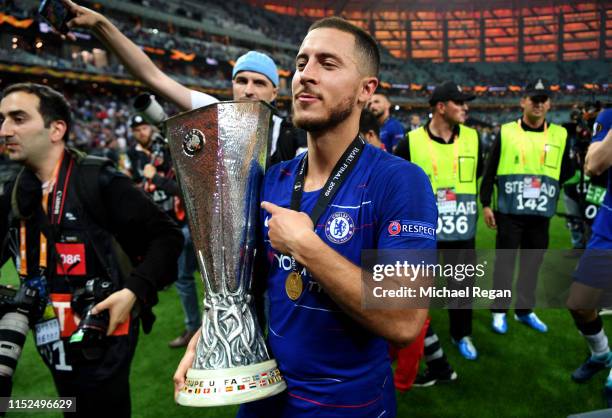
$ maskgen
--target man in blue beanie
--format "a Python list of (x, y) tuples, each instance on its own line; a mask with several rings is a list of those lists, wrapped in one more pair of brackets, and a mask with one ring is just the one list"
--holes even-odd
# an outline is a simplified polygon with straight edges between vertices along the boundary
[[(80, 6), (69, 0), (64, 0), (66, 5), (76, 17), (67, 23), (70, 28), (80, 27), (89, 29), (116, 55), (131, 74), (158, 94), (177, 105), (181, 111), (187, 111), (218, 102), (217, 98), (199, 91), (189, 89), (176, 81), (159, 69), (140, 47), (129, 39), (108, 19), (101, 14), (90, 9)], [(237, 59), (232, 72), (232, 91), (234, 100), (261, 100), (271, 103), (277, 98), (279, 79), (276, 63), (266, 54), (255, 51), (249, 51)], [(306, 135), (304, 131), (294, 128), (291, 123), (274, 114), (271, 128), (273, 135), (270, 151), (272, 163), (290, 159), (306, 149)]]
[[(103, 15), (87, 8), (79, 6), (70, 1), (64, 2), (76, 17), (69, 22), (69, 26), (89, 29), (116, 55), (131, 74), (158, 94), (177, 105), (182, 112), (219, 102), (217, 98), (199, 91), (190, 89), (174, 80), (158, 68), (142, 49), (128, 38)], [(279, 80), (277, 67), (272, 58), (262, 52), (250, 51), (236, 59), (232, 74), (232, 91), (234, 100), (262, 100), (271, 104), (277, 97)], [(294, 158), (298, 153), (306, 150), (306, 132), (295, 128), (288, 120), (273, 114), (271, 130), (273, 134), (270, 149), (270, 158), (269, 165)], [(194, 300), (197, 296), (195, 281), (183, 276), (176, 285), (185, 315), (186, 324), (194, 322), (188, 318), (199, 318), (199, 312), (194, 312)], [(176, 338), (169, 342), (170, 347), (185, 347), (193, 334), (193, 329), (188, 325), (185, 331)]]

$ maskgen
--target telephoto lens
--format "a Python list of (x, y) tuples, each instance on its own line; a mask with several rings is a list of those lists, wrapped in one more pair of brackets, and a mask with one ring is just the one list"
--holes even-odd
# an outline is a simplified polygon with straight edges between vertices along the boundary
[(12, 387), (12, 378), (23, 348), (29, 328), (30, 323), (34, 323), (42, 314), (40, 299), (37, 290), (23, 285), (17, 290), (0, 284), (0, 396), (6, 397), (11, 395)]
[(8, 312), (4, 314), (0, 320), (0, 375), (7, 376), (12, 376), (19, 360), (29, 327), (29, 319), (24, 313), (17, 312)]

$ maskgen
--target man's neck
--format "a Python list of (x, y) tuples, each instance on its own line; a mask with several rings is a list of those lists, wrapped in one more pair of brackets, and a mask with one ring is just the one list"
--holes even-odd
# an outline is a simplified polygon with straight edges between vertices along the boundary
[(526, 115), (523, 115), (522, 120), (523, 124), (533, 129), (537, 129), (541, 127), (544, 123), (545, 119), (545, 116), (540, 117), (533, 119), (528, 118)]
[(344, 152), (358, 134), (358, 123), (347, 123), (348, 119), (339, 125), (323, 132), (308, 132), (308, 171), (306, 174), (304, 191), (314, 191), (322, 188), (331, 174), (333, 169)]
[(52, 148), (50, 152), (45, 156), (42, 161), (32, 164), (31, 168), (35, 175), (43, 184), (53, 179), (56, 167), (62, 157), (64, 150), (64, 145), (58, 146)]
[(389, 111), (387, 111), (383, 113), (378, 117), (378, 122), (381, 127), (389, 118), (390, 116)]
[(435, 113), (429, 125), (429, 128), (432, 134), (442, 139), (447, 143), (452, 139), (454, 131), (455, 126), (451, 124), (443, 118)]

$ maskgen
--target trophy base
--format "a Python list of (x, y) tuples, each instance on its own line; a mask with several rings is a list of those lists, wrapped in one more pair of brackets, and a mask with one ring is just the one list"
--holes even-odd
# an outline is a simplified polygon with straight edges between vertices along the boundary
[(176, 401), (179, 405), (197, 407), (203, 407), (240, 404), (266, 398), (277, 394), (285, 390), (287, 386), (278, 369), (276, 361), (272, 359), (267, 361), (247, 366), (214, 370), (194, 369), (189, 369), (186, 376), (185, 385), (177, 396)]

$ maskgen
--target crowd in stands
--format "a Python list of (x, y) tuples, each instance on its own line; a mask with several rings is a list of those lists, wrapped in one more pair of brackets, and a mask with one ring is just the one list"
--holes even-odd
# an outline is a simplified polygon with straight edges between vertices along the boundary
[[(609, 61), (542, 62), (525, 64), (519, 63), (435, 63), (428, 61), (415, 61), (411, 62), (385, 60), (380, 76), (382, 81), (388, 83), (390, 92), (402, 101), (426, 98), (431, 92), (426, 88), (451, 79), (462, 86), (489, 86), (488, 90), (480, 95), (482, 99), (502, 103), (505, 97), (514, 102), (518, 93), (509, 90), (508, 86), (522, 86), (526, 80), (542, 77), (546, 83), (560, 86), (564, 94), (584, 94), (584, 83), (594, 84), (604, 91), (608, 89)], [(230, 87), (231, 62), (254, 46), (180, 27), (169, 22), (147, 20), (143, 18), (135, 19), (117, 10), (103, 9), (104, 13), (129, 37), (140, 45), (170, 51), (175, 49), (188, 53), (196, 53), (197, 59), (193, 63), (173, 62), (153, 56), (157, 65), (175, 76), (184, 84), (225, 90)], [(164, 2), (157, 0), (131, 0), (134, 5), (172, 12), (176, 15), (202, 21), (212, 21), (216, 26), (230, 28), (241, 33), (255, 35), (297, 46), (300, 39), (310, 23), (306, 18), (281, 15), (255, 7), (240, 0), (231, 0), (220, 3), (211, 1), (175, 0)], [(126, 77), (127, 72), (109, 56), (108, 64), (102, 67), (83, 61), (80, 56), (67, 48), (59, 48), (48, 52), (45, 48), (37, 49), (32, 45), (21, 45), (18, 50), (10, 49), (11, 44), (5, 41), (0, 46), (0, 60), (65, 69), (75, 69), (91, 72), (106, 73)], [(272, 55), (281, 69), (289, 70), (293, 68), (294, 51), (255, 46)], [(0, 9), (17, 16), (35, 16), (34, 10), (23, 10), (12, 1), (6, 1)], [(76, 47), (87, 48), (94, 45), (80, 42)], [(281, 87), (281, 94), (289, 94), (288, 89)], [(30, 30), (38, 31), (34, 24)]]
[[(134, 144), (128, 124), (129, 119), (134, 113), (132, 106), (132, 101), (141, 91), (129, 88), (109, 90), (101, 87), (95, 88), (86, 83), (76, 83), (70, 86), (62, 86), (73, 111), (74, 122), (71, 129), (70, 144), (85, 151), (109, 157), (125, 167), (126, 161), (125, 155), (130, 146)], [(491, 143), (499, 130), (499, 126), (503, 123), (517, 118), (520, 112), (518, 109), (497, 109), (470, 111), (467, 124), (477, 129), (484, 144)], [(418, 115), (422, 124), (429, 119), (429, 111), (426, 107), (410, 111), (402, 109), (393, 112), (393, 117), (397, 118), (406, 129), (410, 124), (410, 118), (414, 115)], [(569, 111), (560, 111), (549, 114), (550, 119), (558, 123), (563, 123), (569, 121)], [(160, 99), (168, 115), (177, 113), (178, 109)]]

